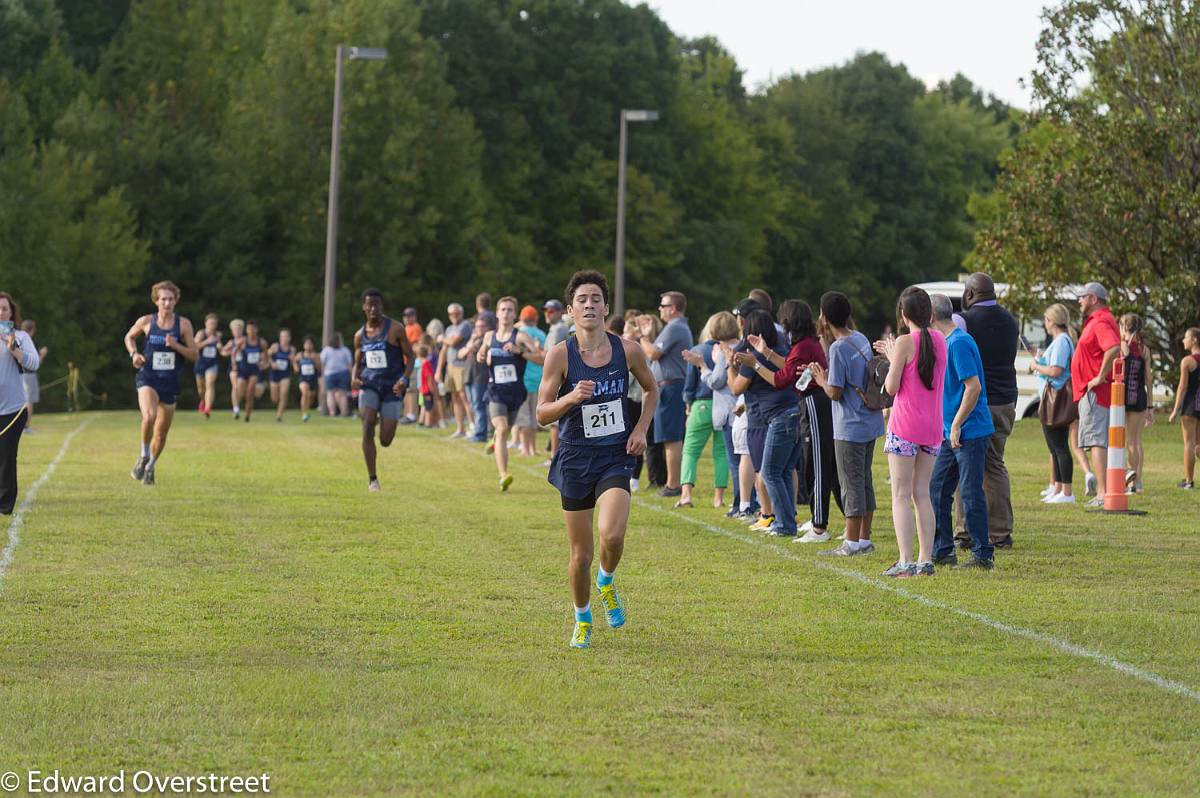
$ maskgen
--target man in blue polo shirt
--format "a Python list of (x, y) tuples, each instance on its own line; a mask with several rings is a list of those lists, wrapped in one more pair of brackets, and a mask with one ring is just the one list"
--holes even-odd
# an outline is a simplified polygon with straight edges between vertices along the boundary
[[(995, 429), (988, 407), (983, 365), (978, 347), (973, 338), (954, 325), (952, 303), (945, 295), (933, 294), (931, 298), (935, 328), (947, 338), (947, 360), (943, 396), (943, 423), (945, 439), (936, 460), (930, 486), (930, 492), (936, 519), (936, 529), (933, 555), (935, 564), (952, 565), (956, 568), (990, 570), (993, 566), (993, 547), (989, 537), (987, 500), (984, 491), (984, 466), (990, 439)], [(970, 562), (958, 565), (954, 547), (952, 515), (956, 487), (960, 488), (973, 555)]]

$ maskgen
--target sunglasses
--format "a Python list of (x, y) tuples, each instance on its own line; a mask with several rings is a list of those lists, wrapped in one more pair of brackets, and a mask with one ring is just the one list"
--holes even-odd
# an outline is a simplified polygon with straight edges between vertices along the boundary
[(665, 304), (662, 304), (658, 305), (659, 309), (664, 309), (673, 307), (673, 305), (669, 303)]

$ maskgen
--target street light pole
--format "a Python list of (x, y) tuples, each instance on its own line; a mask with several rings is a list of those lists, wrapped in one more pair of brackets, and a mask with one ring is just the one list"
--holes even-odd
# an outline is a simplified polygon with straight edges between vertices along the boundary
[(384, 48), (350, 47), (338, 45), (336, 55), (335, 85), (331, 142), (330, 173), (328, 198), (322, 334), (322, 346), (328, 345), (334, 331), (335, 317), (336, 265), (340, 176), (340, 128), (344, 61), (349, 60), (386, 60), (388, 51)]
[(334, 94), (327, 218), (322, 335), (322, 346), (332, 345), (331, 341), (334, 329), (337, 235), (338, 230), (340, 143), (340, 124), (343, 80), (344, 46), (338, 44), (336, 53), (335, 88)]
[(614, 310), (616, 315), (623, 316), (625, 309), (625, 270), (624, 259), (625, 237), (625, 206), (627, 143), (627, 122), (656, 121), (659, 116), (657, 111), (649, 110), (634, 110), (622, 109), (620, 113), (618, 184), (618, 197), (616, 231)]

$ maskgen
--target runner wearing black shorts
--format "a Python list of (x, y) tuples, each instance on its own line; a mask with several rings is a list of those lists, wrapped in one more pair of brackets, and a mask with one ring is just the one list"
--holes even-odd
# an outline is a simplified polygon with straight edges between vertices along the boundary
[[(630, 484), (636, 457), (646, 448), (646, 433), (658, 400), (658, 387), (640, 345), (607, 332), (608, 286), (603, 274), (592, 271), (577, 272), (568, 283), (565, 298), (576, 326), (575, 336), (554, 346), (546, 355), (537, 408), (537, 422), (544, 426), (559, 421), (559, 446), (550, 466), (549, 481), (559, 490), (571, 550), (569, 575), (577, 622), (569, 645), (574, 648), (589, 648), (592, 627), (590, 567), (594, 553), (593, 516), (599, 506), (600, 554), (597, 587), (611, 628), (625, 624), (624, 604), (617, 596), (613, 579), (623, 551), (631, 499)], [(632, 423), (627, 398), (630, 373), (645, 390), (641, 419)]]

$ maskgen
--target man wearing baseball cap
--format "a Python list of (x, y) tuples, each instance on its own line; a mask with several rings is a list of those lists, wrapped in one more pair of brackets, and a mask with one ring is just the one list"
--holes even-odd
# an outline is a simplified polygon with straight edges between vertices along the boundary
[(570, 335), (571, 327), (564, 318), (565, 309), (563, 303), (556, 299), (548, 299), (543, 306), (543, 313), (548, 326), (546, 346), (547, 350), (559, 343), (566, 340)]
[(1108, 306), (1108, 293), (1104, 286), (1096, 282), (1088, 282), (1078, 296), (1079, 306), (1084, 319), (1082, 332), (1071, 363), (1071, 375), (1074, 399), (1078, 402), (1078, 443), (1081, 448), (1088, 450), (1094, 473), (1099, 475), (1095, 498), (1087, 504), (1091, 507), (1103, 506), (1107, 460), (1109, 409), (1111, 401), (1112, 365), (1120, 354), (1120, 336), (1116, 320)]

